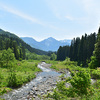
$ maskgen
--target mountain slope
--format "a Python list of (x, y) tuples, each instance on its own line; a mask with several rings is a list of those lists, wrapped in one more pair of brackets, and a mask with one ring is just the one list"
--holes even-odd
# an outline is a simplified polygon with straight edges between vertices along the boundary
[(20, 38), (31, 46), (35, 48), (36, 48), (46, 51), (57, 51), (60, 45), (61, 46), (70, 45), (71, 41), (72, 40), (63, 40), (59, 41), (51, 37), (48, 38), (42, 41), (38, 42), (32, 38), (26, 37), (22, 37)]
[(22, 40), (22, 39), (17, 36), (16, 35), (9, 32), (3, 31), (5, 30), (0, 29), (0, 35), (2, 38), (11, 39), (12, 39), (12, 40), (17, 42), (17, 45), (21, 46), (20, 45), (25, 47), (25, 49), (27, 49), (31, 52), (33, 52), (37, 54), (42, 54), (40, 55), (45, 54), (47, 54), (47, 52), (37, 49), (33, 48)]
[(32, 47), (36, 48), (41, 49), (38, 45), (40, 44), (34, 39), (30, 37), (21, 37), (21, 39)]

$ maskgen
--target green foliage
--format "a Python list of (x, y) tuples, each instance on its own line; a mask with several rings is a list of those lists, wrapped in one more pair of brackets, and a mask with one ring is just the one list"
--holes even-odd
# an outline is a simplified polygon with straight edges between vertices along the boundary
[(97, 41), (95, 45), (95, 48), (93, 54), (95, 57), (95, 63), (93, 67), (94, 68), (95, 66), (95, 68), (100, 66), (100, 27), (97, 35)]
[(54, 89), (52, 94), (48, 93), (47, 97), (52, 98), (56, 100), (63, 100), (67, 99), (67, 88), (65, 86), (65, 82), (63, 81), (61, 81), (57, 83), (57, 88)]
[(51, 54), (50, 60), (56, 60), (57, 56), (54, 52), (53, 54)]
[[(0, 95), (1, 95), (8, 92), (12, 90), (12, 89), (4, 87), (0, 88)], [(0, 100), (2, 100), (1, 98)]]
[(96, 70), (93, 70), (91, 73), (91, 77), (94, 79), (100, 79), (100, 69)]
[(99, 28), (97, 36), (97, 41), (95, 45), (95, 47), (94, 54), (99, 63), (100, 66), (100, 28)]
[[(58, 82), (57, 83), (56, 87), (57, 86), (54, 90), (53, 93), (50, 94), (50, 92), (47, 96), (47, 97), (52, 98), (56, 100), (67, 100), (68, 97), (68, 99), (72, 98), (75, 99), (79, 99), (80, 97), (80, 99), (84, 98), (82, 99), (86, 98), (85, 99), (89, 98), (93, 95), (94, 91), (94, 89), (91, 85), (91, 81), (90, 77), (91, 78), (89, 73), (90, 73), (88, 69), (87, 71), (82, 69), (75, 73), (72, 73), (72, 77), (70, 78), (62, 78), (65, 80)], [(66, 86), (66, 82), (71, 84), (71, 86), (67, 87)]]
[(98, 67), (99, 65), (98, 61), (95, 56), (91, 56), (91, 61), (88, 65), (89, 68), (94, 69)]
[(50, 94), (50, 92), (47, 96), (47, 97), (52, 98), (55, 100), (65, 100), (66, 99), (67, 100), (67, 96), (62, 94), (55, 89), (54, 88), (53, 94)]
[(15, 88), (21, 86), (23, 84), (22, 77), (18, 75), (16, 75), (15, 68), (13, 65), (10, 65), (9, 70), (9, 75), (7, 79), (8, 81), (8, 87), (11, 87)]
[(77, 66), (77, 62), (73, 61), (70, 61), (70, 58), (66, 57), (66, 58), (62, 63), (67, 66), (69, 65), (73, 66)]
[(70, 58), (66, 58), (65, 60), (61, 62), (62, 61), (46, 61), (46, 63), (51, 63), (53, 65), (49, 68), (52, 68), (58, 71), (60, 71), (66, 73), (66, 69), (70, 71), (73, 70), (79, 70), (79, 68), (81, 67), (77, 66), (77, 62), (71, 61), (70, 62)]
[[(41, 71), (37, 66), (37, 63), (39, 63), (39, 61), (29, 62), (24, 60), (20, 61), (16, 61), (15, 59), (15, 61), (10, 63), (8, 67), (4, 67), (0, 68), (0, 94), (2, 94), (11, 90), (7, 90), (6, 87), (15, 88), (22, 86), (23, 84), (30, 81), (34, 78), (36, 77), (35, 73)], [(5, 86), (5, 91), (4, 89)]]
[(9, 47), (7, 50), (3, 50), (1, 55), (1, 59), (0, 63), (1, 67), (6, 66), (7, 67), (10, 63), (11, 62), (15, 60), (14, 54), (13, 53), (11, 49)]
[(93, 56), (91, 58), (91, 62), (89, 63), (89, 67), (93, 69), (99, 67), (100, 65), (100, 27), (97, 35), (97, 41), (95, 45), (95, 50), (94, 48)]
[(1, 85), (3, 77), (1, 73), (0, 74), (0, 88), (1, 86)]
[[(6, 32), (6, 31), (0, 29), (0, 50), (8, 49), (10, 47), (12, 49), (12, 48), (16, 48), (16, 46), (13, 45), (13, 41), (16, 41), (16, 43), (18, 47), (19, 48), (15, 49), (15, 51), (14, 52), (16, 52), (15, 56), (16, 55), (16, 57), (18, 57), (18, 55), (16, 55), (18, 50), (21, 47), (23, 53), (23, 59), (25, 59), (25, 49), (26, 49), (31, 52), (32, 54), (33, 52), (40, 55), (43, 55), (43, 54), (46, 55), (48, 53), (44, 51), (38, 49), (32, 48), (31, 46), (25, 43), (22, 39), (19, 38), (19, 37), (9, 32)], [(17, 58), (16, 59), (17, 59)]]
[(69, 57), (70, 47), (68, 46), (63, 46), (65, 47), (60, 46), (57, 52), (57, 60), (63, 61), (63, 59), (64, 61), (66, 57)]
[[(78, 37), (75, 39), (75, 38), (71, 41), (71, 45), (69, 46), (64, 46), (62, 47), (60, 46), (57, 52), (57, 60), (61, 60), (62, 61), (66, 59), (66, 57), (69, 57), (71, 61), (77, 61), (79, 66), (81, 63), (83, 68), (83, 66), (86, 66), (87, 68), (87, 58), (89, 61), (91, 56), (92, 56), (94, 49), (94, 45), (96, 42), (96, 33), (94, 33), (89, 35), (85, 34), (85, 36), (82, 36), (81, 39)], [(99, 52), (100, 55), (100, 50), (98, 50)]]
[(81, 70), (78, 72), (76, 72), (70, 81), (71, 84), (75, 92), (75, 93), (79, 94), (77, 95), (82, 97), (82, 95), (88, 95), (90, 91), (92, 94), (91, 86), (91, 82), (90, 77), (91, 79), (89, 72), (84, 71), (82, 70), (81, 72)]
[(8, 78), (8, 86), (11, 87), (17, 87), (17, 80), (15, 72), (10, 72), (10, 74)]
[(50, 68), (54, 69), (58, 71), (59, 71), (59, 68), (55, 67), (57, 66), (52, 65)]
[(51, 58), (49, 56), (45, 55), (38, 55), (34, 53), (32, 53), (28, 51), (26, 54), (26, 59), (29, 60), (49, 60)]

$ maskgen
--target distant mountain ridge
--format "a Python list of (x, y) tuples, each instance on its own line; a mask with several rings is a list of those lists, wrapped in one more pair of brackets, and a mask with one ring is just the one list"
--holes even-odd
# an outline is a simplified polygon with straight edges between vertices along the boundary
[(32, 47), (35, 48), (40, 49), (46, 51), (57, 51), (59, 47), (59, 46), (63, 46), (70, 45), (71, 44), (71, 40), (60, 40), (60, 41), (55, 39), (51, 37), (50, 37), (39, 42), (34, 39), (30, 37), (21, 37), (21, 39)]
[[(5, 41), (5, 37), (8, 41), (8, 39), (12, 39), (14, 42), (15, 40), (18, 46), (20, 45), (24, 47), (26, 47), (24, 48), (31, 52), (33, 52), (40, 55), (44, 55), (48, 53), (42, 50), (36, 49), (32, 47), (28, 44), (25, 42), (20, 38), (16, 35), (12, 33), (5, 31), (1, 29), (0, 30), (0, 36), (4, 38)], [(5, 42), (4, 40), (3, 42)], [(33, 39), (32, 38), (32, 40), (33, 40)], [(0, 42), (1, 42), (1, 41), (0, 40)]]

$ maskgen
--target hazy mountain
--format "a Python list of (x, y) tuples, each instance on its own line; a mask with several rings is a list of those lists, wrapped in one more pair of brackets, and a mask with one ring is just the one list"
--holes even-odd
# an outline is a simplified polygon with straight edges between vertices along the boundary
[(60, 45), (61, 46), (70, 45), (71, 44), (71, 40), (61, 40), (59, 41), (51, 37), (50, 37), (46, 39), (44, 39), (44, 40), (39, 42), (34, 39), (30, 37), (21, 37), (21, 39), (31, 46), (35, 48), (40, 49), (46, 51), (57, 51)]
[[(32, 47), (28, 44), (25, 42), (20, 38), (16, 35), (9, 32), (5, 31), (1, 29), (0, 30), (0, 36), (1, 36), (0, 40), (1, 44), (3, 40), (4, 45), (6, 43), (5, 39), (6, 40), (12, 39), (12, 41), (16, 41), (17, 45), (20, 46), (20, 45), (25, 47), (25, 49), (30, 50), (28, 51), (33, 52), (37, 54), (42, 54), (40, 55), (45, 54), (46, 54), (48, 53), (42, 50), (36, 49)], [(30, 42), (34, 40), (33, 39), (31, 40), (29, 38), (28, 42), (30, 40)], [(3, 38), (3, 39), (2, 40), (2, 38)]]
[(32, 47), (39, 49), (41, 48), (39, 47), (38, 46), (39, 42), (38, 42), (34, 39), (30, 37), (21, 37), (21, 39)]

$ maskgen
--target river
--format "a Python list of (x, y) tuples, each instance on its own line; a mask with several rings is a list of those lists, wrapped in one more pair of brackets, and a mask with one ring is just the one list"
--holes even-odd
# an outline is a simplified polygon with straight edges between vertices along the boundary
[[(40, 62), (42, 63), (38, 64), (38, 66), (42, 71), (43, 72), (39, 72), (36, 77), (35, 79), (34, 79), (30, 82), (17, 89), (15, 89), (12, 91), (8, 93), (3, 95), (4, 96), (0, 96), (1, 99), (10, 100), (32, 100), (33, 97), (34, 99), (35, 100), (44, 100), (42, 99), (41, 99), (37, 96), (40, 95), (41, 97), (45, 94), (47, 94), (47, 92), (52, 92), (53, 90), (51, 89), (54, 89), (56, 87), (57, 81), (60, 81), (59, 75), (60, 77), (61, 73), (59, 73), (49, 68), (51, 65), (52, 64), (47, 64), (44, 62)], [(70, 77), (70, 72), (68, 71), (66, 71), (66, 77)], [(91, 78), (91, 82), (93, 83), (96, 81), (92, 79)], [(68, 82), (66, 85), (67, 86), (69, 86)]]
[(46, 93), (50, 90), (52, 89), (50, 88), (55, 88), (56, 84), (56, 81), (59, 81), (59, 77), (57, 77), (61, 75), (61, 74), (50, 69), (51, 68), (47, 68), (45, 67), (49, 67), (52, 65), (48, 64), (45, 64), (47, 63), (43, 62), (39, 64), (38, 63), (38, 67), (43, 71), (41, 72), (39, 72), (36, 77), (35, 79), (34, 79), (30, 82), (21, 87), (22, 88), (15, 89), (12, 91), (6, 94), (5, 94), (2, 96), (0, 98), (7, 100), (28, 100), (33, 97), (35, 98), (39, 97), (36, 95), (41, 95)]

